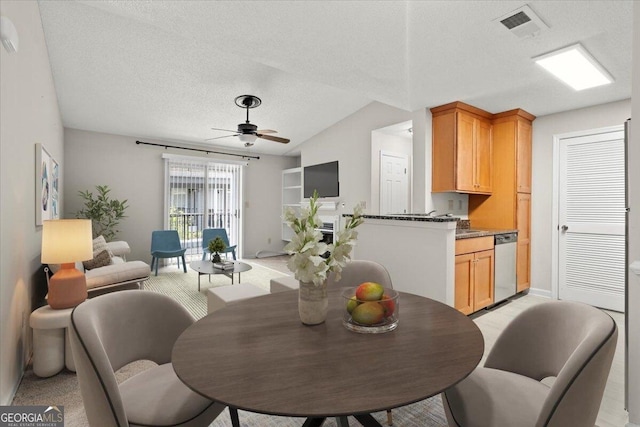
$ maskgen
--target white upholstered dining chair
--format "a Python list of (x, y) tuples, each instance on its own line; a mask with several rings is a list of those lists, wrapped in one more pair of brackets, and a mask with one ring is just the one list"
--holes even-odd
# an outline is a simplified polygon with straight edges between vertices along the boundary
[(366, 260), (353, 260), (348, 262), (341, 272), (341, 276), (340, 280), (336, 280), (336, 276), (333, 272), (328, 275), (328, 286), (353, 287), (357, 286), (362, 283), (368, 281), (379, 283), (382, 287), (393, 289), (392, 281), (389, 273), (385, 267), (377, 262)]
[(450, 427), (528, 426), (543, 427), (583, 426), (594, 427), (615, 351), (618, 333), (616, 324), (610, 316), (598, 309), (584, 304), (564, 301), (550, 301), (529, 308), (516, 317), (499, 336), (482, 367), (477, 367), (466, 379), (442, 393), (443, 403)]
[[(177, 337), (195, 321), (188, 311), (170, 297), (149, 291), (130, 290), (107, 294), (85, 301), (72, 311), (69, 335), (82, 397), (89, 424), (94, 426), (207, 426), (224, 410), (225, 406), (211, 401), (190, 390), (176, 375), (171, 364), (171, 352)], [(149, 360), (158, 364), (118, 384), (114, 372), (128, 364), (140, 360)], [(233, 425), (238, 425), (236, 409), (230, 408)]]

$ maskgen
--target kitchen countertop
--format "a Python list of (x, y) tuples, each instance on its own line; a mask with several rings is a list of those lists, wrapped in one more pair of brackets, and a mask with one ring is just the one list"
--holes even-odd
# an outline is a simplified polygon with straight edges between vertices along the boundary
[(460, 229), (456, 229), (456, 240), (471, 238), (484, 237), (489, 236), (493, 236), (497, 234), (512, 233), (517, 233), (519, 230), (509, 229)]
[[(437, 222), (441, 223), (458, 221), (460, 218), (449, 216), (430, 216), (426, 214), (397, 214), (375, 215), (370, 215), (364, 214), (361, 218), (368, 219), (394, 220), (423, 222)], [(497, 234), (512, 233), (517, 233), (518, 229), (496, 229), (456, 228), (456, 240), (481, 237), (492, 236)], [(352, 214), (343, 214), (343, 217), (352, 217)], [(468, 220), (462, 220), (465, 221), (468, 223)]]
[[(459, 219), (455, 217), (451, 217), (441, 216), (443, 217), (426, 216), (426, 214), (399, 214), (395, 215), (391, 214), (385, 215), (369, 215), (365, 214), (361, 217), (365, 219), (401, 220), (406, 221), (429, 222), (454, 222)], [(343, 214), (343, 217), (349, 217), (354, 216), (351, 214)]]

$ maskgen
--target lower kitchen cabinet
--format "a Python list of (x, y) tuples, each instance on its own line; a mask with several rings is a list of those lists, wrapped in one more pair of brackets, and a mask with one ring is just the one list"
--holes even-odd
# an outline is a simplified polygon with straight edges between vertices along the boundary
[(494, 303), (494, 260), (493, 237), (482, 237), (456, 241), (455, 272), (455, 286), (454, 307), (464, 314), (470, 314)]

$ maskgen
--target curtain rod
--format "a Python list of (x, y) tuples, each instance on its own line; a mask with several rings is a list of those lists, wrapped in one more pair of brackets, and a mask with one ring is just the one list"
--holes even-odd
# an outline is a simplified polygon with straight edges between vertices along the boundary
[(152, 143), (148, 142), (138, 141), (137, 139), (136, 144), (141, 144), (162, 147), (166, 149), (171, 148), (194, 151), (203, 152), (207, 154), (220, 154), (224, 155), (241, 157), (245, 159), (260, 159), (260, 157), (258, 156), (244, 155), (232, 153), (228, 153), (210, 150), (193, 148), (177, 146), (165, 144)]

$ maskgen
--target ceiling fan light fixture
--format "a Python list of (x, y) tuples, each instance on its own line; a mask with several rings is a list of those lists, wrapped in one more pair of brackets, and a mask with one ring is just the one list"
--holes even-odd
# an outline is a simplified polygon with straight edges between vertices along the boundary
[(254, 143), (257, 138), (258, 137), (254, 134), (241, 134), (237, 137), (244, 143)]

